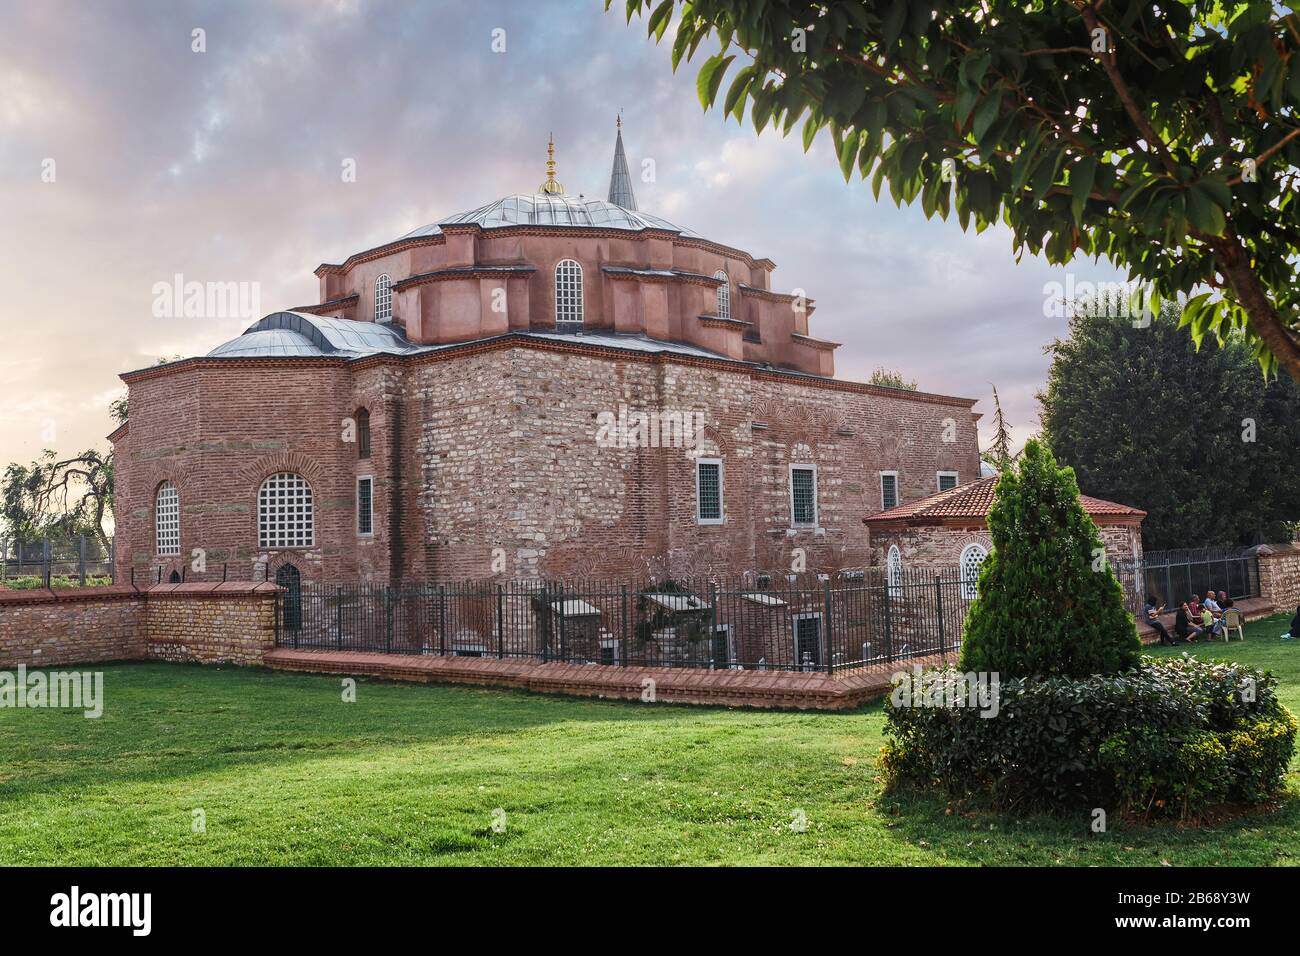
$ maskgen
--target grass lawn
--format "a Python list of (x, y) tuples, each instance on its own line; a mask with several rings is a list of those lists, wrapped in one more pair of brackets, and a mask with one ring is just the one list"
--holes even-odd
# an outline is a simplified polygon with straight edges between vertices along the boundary
[[(874, 765), (884, 726), (879, 703), (846, 715), (771, 713), (578, 700), (489, 690), (361, 682), (355, 703), (342, 703), (339, 678), (242, 669), (152, 664), (104, 666), (106, 712), (96, 721), (76, 711), (0, 709), (0, 864), (849, 864), (1294, 865), (1300, 861), (1300, 762), (1294, 762), (1282, 807), (1205, 828), (1112, 826), (1107, 834), (1091, 834), (1088, 817), (1070, 821), (947, 812), (942, 800), (883, 800)], [(1276, 672), (1288, 707), (1300, 713), (1300, 642), (1279, 642), (1284, 617), (1248, 625), (1246, 643), (1191, 647), (1197, 656), (1229, 656)], [(206, 833), (192, 833), (193, 810), (206, 814)], [(504, 832), (492, 830), (495, 809), (504, 809)], [(802, 833), (790, 827), (801, 811), (807, 825)]]

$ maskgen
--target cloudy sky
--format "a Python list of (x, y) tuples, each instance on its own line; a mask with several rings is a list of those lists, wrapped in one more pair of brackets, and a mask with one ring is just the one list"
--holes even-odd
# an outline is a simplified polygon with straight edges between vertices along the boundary
[[(319, 300), (315, 266), (399, 237), (419, 225), (534, 187), (544, 178), (545, 140), (554, 131), (560, 178), (570, 191), (603, 196), (607, 187), (616, 113), (621, 110), (633, 176), (652, 157), (656, 181), (635, 183), (640, 208), (777, 263), (774, 289), (804, 288), (817, 302), (812, 333), (844, 343), (836, 358), (839, 377), (861, 380), (878, 366), (900, 369), (924, 389), (979, 398), (987, 419), (993, 382), (1021, 439), (1037, 427), (1036, 400), (1048, 364), (1042, 348), (1063, 332), (1064, 320), (1043, 317), (1044, 283), (1063, 276), (1036, 259), (1015, 265), (1008, 231), (963, 234), (958, 226), (873, 200), (867, 183), (844, 183), (826, 141), (804, 155), (797, 134), (786, 140), (700, 110), (691, 66), (671, 73), (668, 43), (656, 45), (599, 0), (464, 2), (90, 0), (0, 1), (0, 462), (31, 459), (44, 446), (67, 452), (105, 443), (108, 401), (123, 391), (117, 374), (169, 356), (200, 354), (243, 330), (248, 319), (155, 318), (154, 286), (179, 274), (187, 281), (256, 283), (263, 313)], [(1075, 268), (1078, 279), (1111, 279), (1111, 270), (1086, 263)], [(194, 30), (203, 30), (206, 52), (194, 52)], [(341, 169), (354, 160), (356, 182), (344, 182)], [(492, 50), (497, 29), (504, 30), (505, 53)]]

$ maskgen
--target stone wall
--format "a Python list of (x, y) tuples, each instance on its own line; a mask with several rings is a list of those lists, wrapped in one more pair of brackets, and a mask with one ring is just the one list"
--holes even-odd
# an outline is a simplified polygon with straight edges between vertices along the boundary
[(145, 614), (143, 597), (133, 587), (114, 587), (100, 588), (45, 590), (0, 590), (0, 668), (10, 668), (21, 664), (38, 667), (142, 658), (145, 645)]
[(0, 590), (0, 668), (48, 666), (120, 660), (164, 660), (180, 662), (259, 664), (274, 644), (276, 586), (264, 584), (210, 584), (163, 585), (141, 591), (127, 585), (103, 588), (9, 591)]
[(1268, 601), (1278, 612), (1293, 614), (1300, 605), (1300, 545), (1290, 543), (1259, 546), (1257, 550), (1261, 597)]

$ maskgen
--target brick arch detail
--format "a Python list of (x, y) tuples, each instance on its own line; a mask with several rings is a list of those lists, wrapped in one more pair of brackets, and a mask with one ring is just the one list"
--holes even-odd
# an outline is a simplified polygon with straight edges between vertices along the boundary
[(313, 493), (317, 493), (318, 484), (324, 481), (325, 475), (323, 468), (312, 457), (296, 452), (286, 452), (263, 457), (237, 470), (239, 476), (252, 484), (252, 493), (255, 497), (265, 479), (280, 472), (288, 472), (300, 474), (310, 482), (313, 489)]
[(151, 503), (157, 492), (158, 487), (165, 481), (171, 481), (176, 487), (181, 497), (182, 509), (184, 508), (184, 498), (189, 487), (190, 477), (188, 470), (180, 463), (152, 463), (142, 471), (142, 480), (150, 498)]

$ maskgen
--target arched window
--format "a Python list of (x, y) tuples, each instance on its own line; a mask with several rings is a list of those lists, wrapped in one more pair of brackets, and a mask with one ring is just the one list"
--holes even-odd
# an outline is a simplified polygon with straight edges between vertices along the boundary
[(302, 476), (291, 473), (277, 473), (266, 479), (259, 490), (258, 509), (258, 529), (259, 547), (276, 549), (310, 547), (314, 545), (313, 500), (311, 486)]
[(164, 481), (157, 489), (155, 503), (155, 516), (157, 551), (159, 556), (176, 556), (180, 554), (180, 520), (179, 497), (177, 489), (171, 481)]
[(371, 455), (370, 415), (367, 409), (359, 409), (355, 416), (357, 450), (359, 459), (369, 459)]
[(886, 559), (887, 581), (891, 597), (898, 597), (901, 593), (902, 569), (901, 551), (897, 545), (891, 545), (888, 550)]
[(959, 565), (961, 576), (961, 597), (966, 600), (974, 600), (978, 595), (977, 582), (981, 567), (988, 555), (988, 549), (977, 543), (970, 543), (962, 550), (959, 561)]
[(555, 316), (557, 331), (581, 329), (583, 322), (583, 278), (582, 269), (579, 263), (569, 258), (558, 262), (555, 271)]
[(390, 321), (392, 317), (392, 302), (391, 279), (386, 273), (376, 278), (375, 287), (375, 322), (382, 322)]
[(718, 270), (713, 277), (722, 281), (717, 290), (716, 310), (718, 317), (725, 319), (731, 319), (729, 278), (724, 270)]

